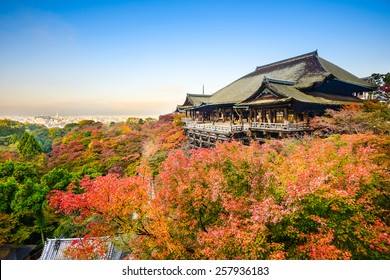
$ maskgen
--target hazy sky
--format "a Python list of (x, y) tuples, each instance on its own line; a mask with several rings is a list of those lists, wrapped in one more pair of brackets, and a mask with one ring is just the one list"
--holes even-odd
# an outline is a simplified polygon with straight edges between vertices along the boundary
[(320, 56), (360, 77), (367, 76), (375, 72), (386, 73), (390, 71), (390, 0), (346, 1), (258, 1), (241, 0), (205, 1), (200, 0), (188, 1), (86, 1), (76, 0), (36, 1), (0, 0), (0, 115), (34, 115), (38, 114), (83, 115), (136, 115), (153, 116), (172, 112), (178, 104), (183, 103), (187, 92), (201, 94), (203, 83), (206, 95), (212, 93), (253, 70), (257, 66), (313, 51), (317, 49)]

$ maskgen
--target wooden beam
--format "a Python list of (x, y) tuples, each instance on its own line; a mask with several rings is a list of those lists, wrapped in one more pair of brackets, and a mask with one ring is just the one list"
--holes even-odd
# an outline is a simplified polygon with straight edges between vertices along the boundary
[(288, 107), (284, 108), (283, 114), (284, 118), (284, 123), (288, 123), (288, 109), (287, 108)]

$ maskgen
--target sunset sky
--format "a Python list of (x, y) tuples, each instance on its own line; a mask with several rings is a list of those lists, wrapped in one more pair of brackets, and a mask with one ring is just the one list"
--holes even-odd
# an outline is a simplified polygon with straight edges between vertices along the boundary
[(36, 1), (0, 0), (0, 115), (68, 115), (118, 115), (153, 116), (172, 112), (178, 104), (184, 103), (186, 93), (201, 93), (203, 84), (206, 94), (211, 94), (261, 65), (313, 51), (318, 49), (319, 56), (360, 77), (390, 72), (390, 1), (369, 0), (365, 1), (252, 1), (248, 0), (230, 1), (91, 1), (62, 0), (56, 1)]

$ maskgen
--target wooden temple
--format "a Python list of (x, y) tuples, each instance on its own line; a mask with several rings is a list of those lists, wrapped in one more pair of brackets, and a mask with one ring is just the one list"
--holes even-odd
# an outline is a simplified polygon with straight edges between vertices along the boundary
[(177, 110), (186, 114), (184, 126), (190, 138), (190, 144), (194, 147), (209, 147), (214, 145), (216, 141), (226, 141), (234, 137), (250, 141), (254, 139), (261, 141), (268, 138), (283, 137), (293, 134), (301, 134), (307, 132), (309, 119), (315, 116), (323, 114), (327, 108), (336, 109), (346, 104), (359, 103), (363, 101), (357, 97), (361, 93), (374, 90), (373, 86), (341, 68), (318, 56), (317, 50), (309, 53), (258, 67), (252, 72), (242, 77), (211, 95), (187, 94), (184, 104), (177, 107)]

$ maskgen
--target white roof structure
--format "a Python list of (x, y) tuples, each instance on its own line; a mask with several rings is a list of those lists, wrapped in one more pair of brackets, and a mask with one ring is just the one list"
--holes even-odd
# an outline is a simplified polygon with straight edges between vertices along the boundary
[[(68, 260), (64, 253), (65, 249), (71, 246), (72, 242), (77, 241), (82, 241), (82, 238), (57, 238), (55, 239), (46, 239), (45, 243), (41, 257), (38, 259), (43, 260)], [(98, 257), (99, 260), (119, 260), (123, 258), (122, 250), (116, 248), (114, 244), (108, 241), (107, 242), (108, 247), (106, 254), (102, 257)]]

